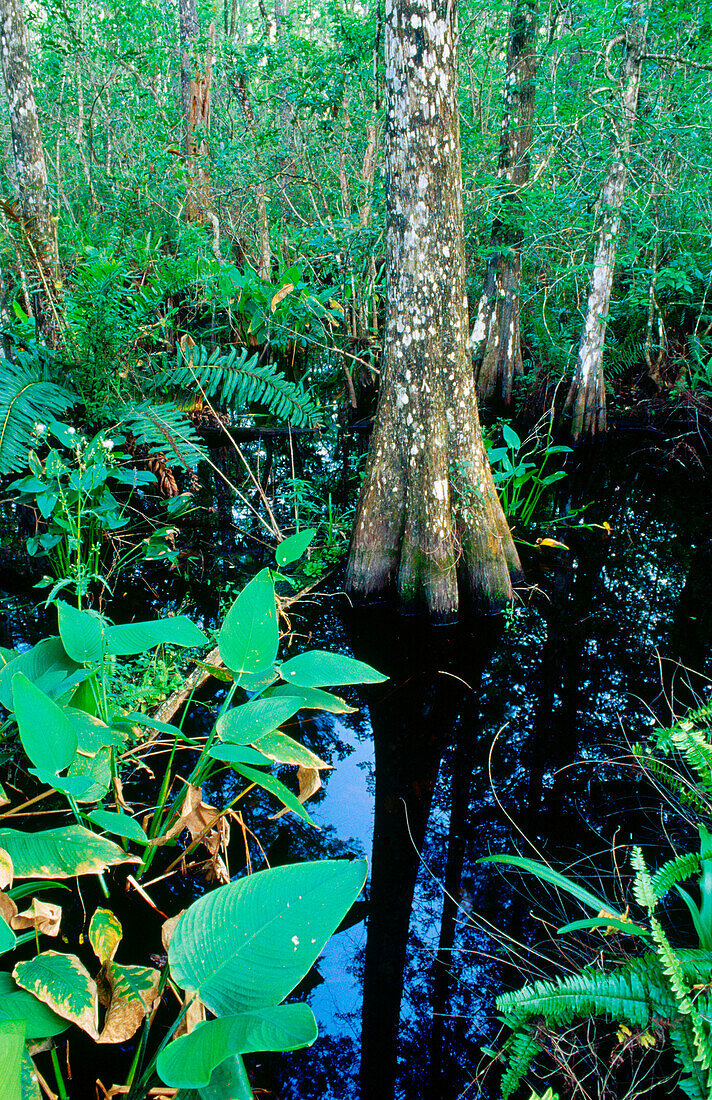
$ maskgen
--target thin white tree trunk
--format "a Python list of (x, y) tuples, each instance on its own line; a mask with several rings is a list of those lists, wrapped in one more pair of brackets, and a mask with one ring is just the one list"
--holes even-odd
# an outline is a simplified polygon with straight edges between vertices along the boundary
[(603, 355), (622, 213), (628, 174), (628, 158), (635, 125), (648, 20), (648, 0), (634, 0), (626, 26), (624, 53), (621, 69), (621, 112), (614, 134), (611, 160), (601, 191), (599, 204), (600, 220), (595, 246), (588, 298), (582, 329), (573, 381), (567, 399), (565, 413), (571, 416), (571, 432), (574, 440), (591, 439), (606, 430), (606, 398), (603, 371)]

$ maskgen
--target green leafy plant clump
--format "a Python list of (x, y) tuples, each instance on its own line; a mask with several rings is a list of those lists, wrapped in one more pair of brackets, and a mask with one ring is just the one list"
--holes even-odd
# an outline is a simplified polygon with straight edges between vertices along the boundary
[[(129, 1097), (143, 1097), (155, 1083), (223, 1100), (247, 1100), (253, 1096), (242, 1056), (258, 1051), (292, 1050), (312, 1044), (317, 1036), (316, 1021), (306, 1003), (282, 1003), (308, 971), (360, 892), (367, 874), (364, 860), (330, 860), (270, 868), (231, 881), (226, 862), (231, 807), (257, 788), (311, 825), (304, 803), (315, 784), (295, 794), (272, 770), (291, 766), (315, 776), (328, 765), (281, 727), (302, 709), (340, 711), (352, 709), (326, 688), (384, 680), (374, 669), (350, 657), (312, 650), (278, 661), (279, 631), (273, 576), (266, 568), (243, 589), (226, 615), (207, 666), (230, 685), (211, 733), (196, 741), (179, 726), (127, 709), (113, 692), (112, 665), (164, 645), (204, 649), (208, 638), (185, 616), (115, 626), (98, 613), (57, 601), (59, 634), (20, 654), (5, 651), (0, 677), (0, 702), (9, 714), (2, 728), (7, 739), (15, 729), (24, 767), (44, 789), (39, 799), (62, 797), (74, 822), (36, 831), (0, 828), (0, 952), (10, 955), (24, 942), (35, 941), (37, 951), (0, 977), (0, 1045), (7, 1055), (3, 1062), (5, 1096), (22, 1098), (36, 1043), (77, 1027), (99, 1044), (124, 1043), (140, 1033), (127, 1083)], [(182, 859), (202, 843), (208, 850), (213, 877), (221, 883), (167, 922), (162, 932), (169, 956), (163, 969), (116, 960), (124, 932), (110, 907), (95, 910), (87, 932), (94, 955), (93, 967), (73, 952), (42, 947), (40, 937), (58, 935), (62, 908), (39, 895), (64, 888), (84, 875), (98, 875), (108, 898), (111, 890), (104, 876), (123, 866), (138, 884), (162, 849), (174, 847), (187, 829), (191, 839)], [(132, 810), (121, 787), (122, 759), (138, 750), (145, 761), (157, 750), (169, 757), (155, 810), (141, 820)], [(208, 805), (201, 796), (205, 782), (227, 768), (244, 784), (222, 810)], [(150, 1039), (154, 1010), (169, 987), (181, 992), (183, 1006), (161, 1041)], [(306, 540), (299, 535), (282, 543), (281, 560), (299, 557)], [(174, 768), (184, 746), (194, 763), (182, 782)], [(51, 1051), (59, 1095), (66, 1095), (55, 1051)], [(20, 915), (17, 902), (31, 892), (31, 909)]]

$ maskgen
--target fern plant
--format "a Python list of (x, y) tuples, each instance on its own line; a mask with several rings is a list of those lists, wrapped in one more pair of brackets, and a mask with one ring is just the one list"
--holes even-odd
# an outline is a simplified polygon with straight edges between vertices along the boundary
[(189, 417), (172, 402), (156, 404), (144, 401), (134, 405), (127, 405), (119, 418), (117, 426), (130, 433), (139, 446), (147, 445), (150, 451), (165, 452), (170, 465), (179, 465), (186, 470), (209, 457), (199, 438)]
[(204, 345), (182, 346), (177, 346), (177, 361), (175, 365), (163, 367), (155, 381), (154, 388), (161, 390), (170, 387), (180, 390), (198, 391), (224, 408), (234, 410), (257, 404), (265, 406), (273, 416), (296, 427), (311, 426), (317, 418), (318, 411), (314, 395), (301, 383), (294, 383), (287, 379), (270, 364), (259, 365), (257, 353), (249, 356), (245, 349), (230, 348), (227, 352), (217, 348), (211, 352)]
[[(592, 943), (596, 960), (565, 976), (529, 983), (496, 999), (498, 1007), (512, 1033), (502, 1052), (507, 1060), (501, 1091), (505, 1100), (513, 1094), (543, 1048), (537, 1028), (542, 1017), (548, 1029), (565, 1028), (580, 1021), (603, 1020), (642, 1029), (644, 1036), (657, 1020), (668, 1020), (671, 1041), (680, 1069), (678, 1086), (692, 1100), (709, 1100), (712, 1091), (712, 835), (704, 821), (698, 822), (699, 850), (679, 853), (651, 873), (640, 848), (632, 849), (632, 894), (643, 915), (635, 921), (626, 914), (613, 916), (621, 906), (591, 893), (585, 886), (542, 863), (520, 857), (494, 856), (482, 861), (502, 863), (531, 874), (597, 913), (593, 919), (578, 920), (559, 929), (559, 933), (617, 933), (602, 951), (600, 938)], [(649, 769), (676, 793), (683, 793), (688, 785), (679, 775), (684, 764), (690, 771), (690, 782), (704, 797), (712, 788), (711, 707), (690, 713), (670, 729), (657, 731), (656, 742), (674, 760), (662, 770)], [(679, 945), (679, 921), (668, 931), (660, 904), (673, 889), (687, 906), (699, 948), (684, 948)], [(699, 904), (681, 885), (698, 875)], [(638, 751), (637, 756), (648, 768), (650, 760)], [(697, 805), (710, 807), (700, 796)]]
[(57, 372), (49, 353), (36, 345), (27, 350), (16, 349), (13, 353), (14, 359), (0, 359), (0, 474), (23, 471), (28, 465), (29, 453), (36, 443), (38, 425), (46, 425), (47, 421), (60, 416), (78, 401), (78, 396), (66, 386), (57, 382)]

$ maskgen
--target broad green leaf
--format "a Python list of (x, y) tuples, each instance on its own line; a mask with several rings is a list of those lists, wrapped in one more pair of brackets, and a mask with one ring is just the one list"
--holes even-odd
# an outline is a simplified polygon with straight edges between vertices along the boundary
[(286, 764), (297, 765), (318, 770), (330, 767), (308, 748), (281, 731), (275, 730), (262, 736), (254, 744), (254, 748), (273, 761)]
[(184, 912), (176, 926), (169, 947), (169, 963), (173, 980), (184, 989), (194, 990), (207, 1009), (219, 1017), (278, 1005), (308, 972), (332, 933), (336, 930), (363, 887), (367, 869), (365, 861), (324, 860), (268, 869), (221, 887), (201, 897)]
[(68, 656), (79, 664), (88, 663), (95, 665), (101, 662), (103, 651), (103, 640), (104, 620), (94, 612), (88, 610), (82, 611), (58, 599), (57, 604), (59, 629), (61, 641)]
[(15, 878), (68, 878), (83, 874), (100, 873), (108, 867), (127, 862), (138, 862), (137, 858), (129, 856), (116, 844), (104, 837), (99, 836), (82, 826), (71, 825), (50, 830), (45, 830), (32, 833), (9, 829), (0, 829), (0, 847), (6, 850), (12, 859)]
[(41, 641), (31, 649), (21, 654), (4, 665), (0, 671), (0, 702), (6, 710), (13, 711), (12, 677), (20, 671), (39, 688), (53, 699), (68, 692), (70, 688), (85, 679), (87, 671), (68, 657), (58, 637), (52, 637)]
[(267, 675), (276, 660), (279, 638), (273, 582), (269, 570), (264, 569), (244, 588), (235, 601), (225, 619), (218, 638), (220, 656), (241, 685), (248, 686), (250, 678)]
[(92, 792), (97, 786), (95, 780), (89, 776), (84, 775), (76, 776), (58, 776), (53, 772), (43, 769), (30, 768), (29, 772), (34, 775), (44, 784), (53, 788), (78, 802), (88, 802), (97, 801), (105, 795), (108, 787), (101, 787), (97, 789), (96, 797), (92, 797)]
[(162, 1080), (169, 1086), (199, 1088), (209, 1084), (214, 1070), (231, 1055), (268, 1051), (291, 1051), (311, 1045), (317, 1037), (318, 1030), (312, 1010), (305, 1004), (289, 1004), (199, 1023), (191, 1032), (171, 1042), (159, 1055), (156, 1068)]
[(209, 1085), (196, 1089), (182, 1089), (175, 1095), (174, 1100), (227, 1100), (254, 1100), (254, 1096), (242, 1057), (238, 1055), (233, 1055), (214, 1070)]
[(221, 740), (246, 745), (255, 741), (264, 734), (274, 730), (294, 715), (300, 708), (300, 700), (296, 697), (256, 699), (235, 707), (220, 716), (216, 724), (216, 731)]
[(33, 994), (62, 1018), (76, 1024), (94, 1038), (98, 1038), (98, 992), (96, 984), (78, 958), (74, 955), (47, 951), (39, 954), (29, 961), (17, 963), (12, 975), (20, 986)]
[(156, 1000), (160, 982), (160, 973), (156, 969), (140, 966), (123, 965), (109, 960), (105, 965), (101, 980), (108, 988), (109, 1001), (103, 1027), (98, 1039), (99, 1043), (118, 1043), (125, 1042), (133, 1036), (145, 1017), (151, 1010)]
[(186, 616), (181, 615), (162, 619), (109, 627), (105, 631), (107, 650), (110, 654), (117, 656), (130, 656), (144, 653), (161, 644), (171, 644), (186, 647), (203, 647), (208, 641), (206, 635)]
[(148, 837), (138, 820), (124, 813), (116, 813), (99, 809), (95, 809), (88, 814), (91, 821), (101, 829), (112, 834), (143, 844), (148, 843)]
[(0, 954), (4, 954), (13, 949), (16, 945), (16, 937), (4, 919), (0, 918)]
[(478, 859), (477, 863), (496, 863), (514, 867), (532, 873), (538, 878), (570, 894), (582, 903), (594, 909), (597, 913), (603, 910), (607, 912), (614, 912), (614, 907), (608, 902), (598, 897), (577, 883), (546, 865), (523, 857), (494, 855)]
[(270, 687), (263, 698), (274, 698), (295, 697), (301, 699), (300, 708), (317, 710), (337, 714), (355, 713), (358, 708), (353, 707), (337, 696), (316, 688), (299, 687), (284, 683)]
[(0, 1020), (0, 1097), (4, 1100), (22, 1100), (21, 1091), (21, 1083), (22, 1061), (25, 1048), (25, 1025), (23, 1020)]
[(300, 817), (311, 825), (316, 825), (310, 816), (298, 799), (283, 783), (270, 773), (258, 771), (246, 765), (232, 762), (231, 766), (239, 773), (277, 798), (283, 805), (297, 813)]
[(520, 449), (522, 444), (519, 436), (513, 428), (508, 423), (502, 423), (502, 429), (503, 437), (508, 447), (512, 450), (516, 452)]
[(69, 1025), (67, 1021), (63, 1020), (32, 994), (19, 988), (9, 973), (0, 972), (0, 1020), (24, 1020), (26, 1027), (26, 1040), (39, 1040), (55, 1036), (65, 1031)]
[(77, 736), (71, 723), (62, 709), (21, 672), (17, 672), (13, 677), (12, 683), (16, 717), (23, 746), (28, 757), (37, 768), (56, 773), (68, 767), (75, 757), (78, 745)]
[(77, 800), (81, 802), (95, 803), (103, 799), (111, 786), (112, 778), (111, 747), (106, 747), (93, 754), (87, 754), (79, 753), (68, 770), (68, 777), (83, 782), (85, 786), (83, 792), (76, 795)]
[(276, 563), (280, 566), (290, 564), (299, 559), (311, 543), (316, 535), (316, 529), (309, 528), (299, 532), (285, 539), (276, 547), (275, 554)]
[(94, 911), (89, 925), (88, 934), (89, 940), (93, 950), (102, 965), (113, 959), (123, 936), (121, 921), (109, 910), (105, 908), (98, 908)]
[(267, 767), (270, 763), (267, 757), (252, 747), (229, 743), (214, 745), (208, 752), (208, 756), (225, 763), (234, 764), (245, 764), (260, 767)]
[(299, 655), (283, 663), (278, 670), (283, 680), (298, 687), (317, 688), (329, 686), (379, 683), (389, 679), (365, 663), (349, 657), (324, 651), (314, 650)]
[(76, 733), (79, 749), (85, 753), (95, 754), (103, 748), (112, 746), (121, 747), (126, 743), (127, 735), (109, 726), (96, 716), (76, 707), (71, 706), (63, 708)]

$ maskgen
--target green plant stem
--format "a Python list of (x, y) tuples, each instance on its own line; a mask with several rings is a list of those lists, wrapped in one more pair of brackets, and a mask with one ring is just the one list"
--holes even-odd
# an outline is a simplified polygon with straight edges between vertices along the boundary
[(56, 1048), (52, 1046), (50, 1054), (56, 1080), (57, 1090), (60, 1100), (69, 1100), (68, 1094), (65, 1087), (57, 1055)]

